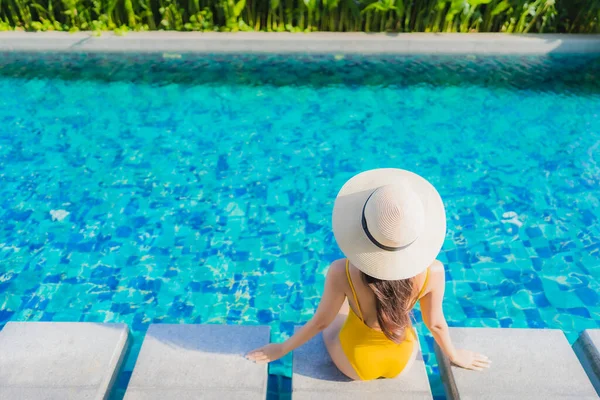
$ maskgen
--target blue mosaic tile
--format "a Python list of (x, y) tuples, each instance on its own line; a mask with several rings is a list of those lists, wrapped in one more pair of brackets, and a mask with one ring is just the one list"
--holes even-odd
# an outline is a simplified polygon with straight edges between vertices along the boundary
[(575, 290), (576, 294), (586, 306), (597, 306), (600, 302), (600, 297), (597, 292), (593, 290), (588, 287), (582, 287)]
[[(132, 327), (133, 345), (112, 398), (121, 399), (149, 323), (194, 323), (271, 324), (274, 342), (290, 336), (295, 325), (307, 321), (318, 305), (328, 264), (341, 256), (329, 227), (333, 200), (341, 185), (356, 172), (377, 167), (409, 168), (429, 179), (442, 194), (448, 213), (448, 232), (440, 260), (446, 264), (447, 285), (445, 304), (449, 325), (554, 328), (563, 329), (571, 341), (583, 329), (599, 326), (600, 174), (594, 152), (600, 139), (600, 65), (597, 57), (432, 57), (228, 56), (195, 56), (184, 53), (180, 59), (164, 59), (159, 55), (0, 54), (0, 327), (10, 320), (125, 322)], [(414, 316), (436, 399), (442, 392), (432, 341), (417, 310)], [(290, 356), (270, 366), (269, 398), (289, 398)]]

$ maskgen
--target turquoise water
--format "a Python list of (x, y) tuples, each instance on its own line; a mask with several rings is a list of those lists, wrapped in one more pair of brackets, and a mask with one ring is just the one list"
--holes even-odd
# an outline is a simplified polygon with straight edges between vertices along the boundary
[[(49, 55), (0, 53), (0, 327), (10, 320), (124, 322), (131, 326), (135, 340), (113, 397), (121, 397), (149, 323), (271, 324), (274, 341), (288, 337), (294, 325), (310, 319), (319, 301), (328, 264), (341, 256), (329, 227), (333, 199), (344, 181), (360, 171), (381, 167), (407, 168), (424, 176), (438, 188), (447, 207), (448, 233), (439, 259), (445, 264), (448, 280), (444, 307), (449, 324), (459, 326), (559, 328), (573, 341), (583, 329), (600, 327), (600, 59), (596, 57), (333, 57), (142, 55)], [(270, 398), (287, 397), (289, 369), (289, 357), (271, 367)], [(415, 312), (435, 392), (440, 393), (432, 341)]]

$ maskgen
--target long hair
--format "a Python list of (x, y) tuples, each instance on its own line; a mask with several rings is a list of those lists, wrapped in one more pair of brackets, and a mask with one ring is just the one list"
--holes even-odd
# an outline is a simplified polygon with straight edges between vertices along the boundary
[(411, 326), (410, 312), (413, 306), (416, 295), (415, 291), (414, 278), (410, 278), (401, 280), (381, 280), (370, 276), (363, 273), (364, 280), (373, 292), (376, 300), (376, 309), (378, 322), (382, 331), (387, 338), (396, 343), (400, 343), (404, 340), (405, 330)]

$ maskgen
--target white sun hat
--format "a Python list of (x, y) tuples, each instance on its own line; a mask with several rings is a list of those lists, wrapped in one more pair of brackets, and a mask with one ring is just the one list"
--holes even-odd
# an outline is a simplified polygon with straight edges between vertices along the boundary
[(333, 232), (339, 247), (352, 264), (369, 276), (383, 280), (397, 280), (411, 278), (424, 271), (436, 258), (444, 242), (446, 230), (446, 218), (443, 202), (438, 192), (427, 180), (412, 172), (400, 169), (387, 168), (365, 171), (348, 180), (341, 189), (335, 201), (332, 218)]

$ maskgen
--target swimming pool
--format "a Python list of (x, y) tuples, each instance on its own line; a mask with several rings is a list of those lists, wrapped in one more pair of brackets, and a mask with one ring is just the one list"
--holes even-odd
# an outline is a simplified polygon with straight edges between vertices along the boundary
[[(382, 167), (406, 168), (425, 176), (439, 189), (447, 208), (448, 232), (440, 258), (447, 270), (446, 314), (450, 325), (469, 326), (559, 328), (573, 341), (582, 329), (600, 327), (600, 58), (588, 56), (507, 57), (443, 56), (398, 57), (319, 56), (63, 55), (0, 53), (0, 327), (10, 320), (125, 322), (131, 326), (135, 338), (114, 398), (121, 397), (149, 323), (271, 324), (274, 340), (280, 340), (313, 314), (321, 293), (326, 267), (340, 255), (330, 230), (330, 215), (335, 195), (345, 180), (361, 170)], [(418, 322), (430, 374), (436, 371), (431, 338)], [(271, 378), (271, 398), (289, 390), (289, 379)], [(273, 375), (289, 375), (289, 358), (271, 367)]]

